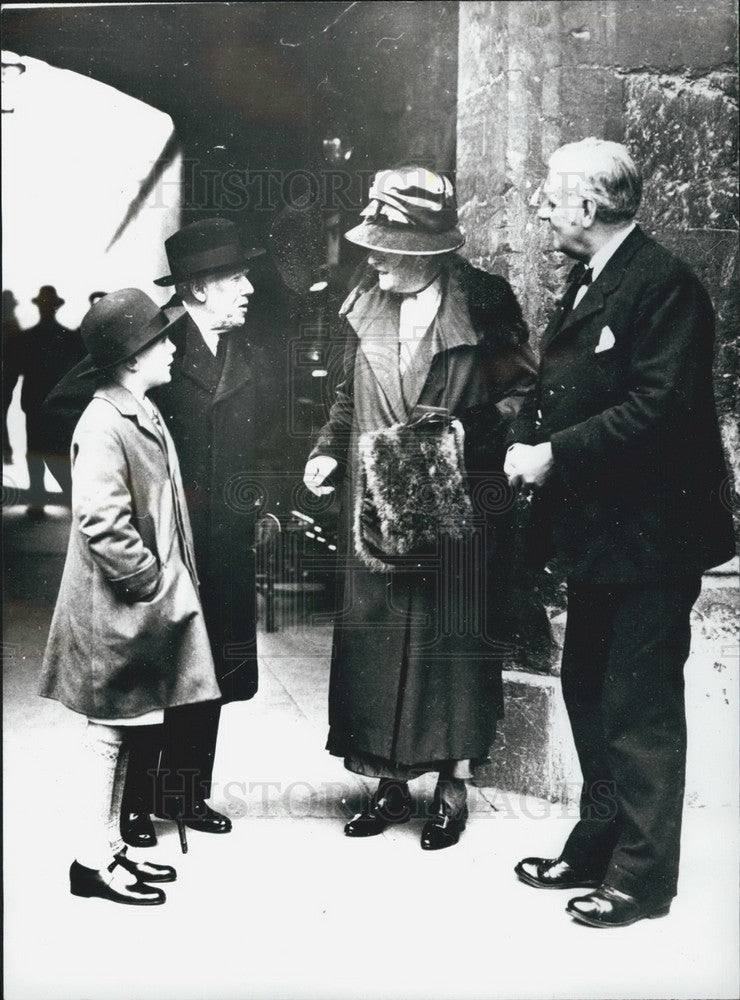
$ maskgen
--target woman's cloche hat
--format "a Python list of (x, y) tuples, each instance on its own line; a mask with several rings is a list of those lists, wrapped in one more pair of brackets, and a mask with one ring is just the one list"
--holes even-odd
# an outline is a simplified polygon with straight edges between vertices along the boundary
[(168, 286), (200, 276), (240, 267), (247, 260), (263, 254), (266, 249), (255, 243), (246, 247), (240, 239), (239, 230), (235, 224), (223, 218), (213, 218), (192, 223), (182, 228), (167, 239), (164, 244), (171, 273), (154, 281), (157, 286)]
[(346, 239), (367, 249), (406, 255), (429, 255), (445, 253), (458, 249), (466, 240), (458, 225), (458, 216), (453, 185), (447, 177), (422, 167), (410, 166), (377, 172), (369, 193), (370, 203), (361, 213), (365, 221), (344, 234)]
[(136, 288), (126, 288), (106, 294), (90, 308), (81, 323), (80, 332), (89, 356), (77, 375), (81, 377), (96, 372), (102, 372), (129, 359), (153, 342), (163, 336), (172, 324), (165, 314), (146, 293)]

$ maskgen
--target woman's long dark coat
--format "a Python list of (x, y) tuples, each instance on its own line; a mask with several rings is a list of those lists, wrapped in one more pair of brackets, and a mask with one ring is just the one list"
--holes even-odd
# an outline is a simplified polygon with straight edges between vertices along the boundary
[[(330, 689), (328, 750), (342, 756), (356, 752), (407, 765), (486, 757), (495, 733), (495, 721), (502, 713), (501, 661), (506, 650), (497, 627), (508, 584), (513, 502), (502, 472), (505, 435), (535, 372), (519, 307), (508, 284), (456, 258), (445, 272), (442, 302), (436, 320), (416, 350), (412, 370), (401, 383), (398, 374), (397, 334), (400, 297), (360, 285), (345, 303), (347, 344), (335, 403), (312, 454), (336, 457), (344, 474), (342, 512), (344, 571), (335, 630)], [(462, 422), (466, 432), (465, 455), (477, 527), (469, 541), (443, 546), (437, 561), (419, 560), (385, 573), (369, 570), (355, 554), (352, 515), (360, 432), (404, 421), (417, 404), (447, 407)]]

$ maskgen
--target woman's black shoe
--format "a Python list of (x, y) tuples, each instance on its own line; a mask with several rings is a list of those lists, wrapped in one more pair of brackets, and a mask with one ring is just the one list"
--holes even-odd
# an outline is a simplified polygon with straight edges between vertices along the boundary
[(155, 831), (150, 815), (146, 812), (136, 807), (122, 813), (121, 820), (121, 835), (124, 841), (132, 847), (144, 848), (153, 847), (158, 843)]
[(176, 870), (171, 866), (145, 862), (137, 862), (127, 857), (125, 848), (115, 856), (119, 865), (143, 883), (157, 883), (174, 882), (176, 878)]
[(379, 835), (388, 825), (406, 823), (410, 820), (412, 803), (410, 791), (405, 783), (383, 780), (380, 784), (367, 808), (353, 817), (345, 826), (344, 831), (346, 836), (358, 838)]
[(431, 851), (443, 849), (452, 846), (457, 843), (462, 832), (465, 828), (468, 815), (468, 806), (464, 806), (457, 816), (453, 818), (441, 812), (426, 822), (422, 830), (421, 841), (421, 846), (423, 850)]
[(97, 897), (128, 905), (160, 905), (167, 899), (163, 891), (145, 884), (130, 876), (116, 858), (106, 869), (98, 870), (85, 867), (74, 861), (70, 868), (70, 890), (73, 895), (86, 898)]

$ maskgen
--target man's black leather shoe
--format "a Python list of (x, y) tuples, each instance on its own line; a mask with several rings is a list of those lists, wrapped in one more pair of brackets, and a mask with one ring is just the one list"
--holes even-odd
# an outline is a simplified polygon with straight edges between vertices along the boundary
[(136, 808), (122, 812), (121, 823), (121, 836), (126, 843), (133, 847), (146, 848), (157, 845), (157, 839), (153, 824), (149, 814)]
[(671, 902), (655, 903), (643, 903), (633, 896), (605, 884), (586, 896), (571, 899), (566, 908), (567, 912), (578, 921), (593, 927), (621, 927), (630, 925), (644, 918), (651, 919), (667, 915), (670, 909)]
[(184, 821), (186, 826), (197, 831), (216, 834), (226, 834), (232, 830), (232, 824), (230, 819), (214, 810), (203, 800), (194, 804), (192, 811), (184, 816)]
[(399, 782), (392, 784), (388, 782), (380, 785), (367, 808), (353, 817), (344, 827), (345, 836), (357, 838), (379, 835), (388, 825), (408, 823), (411, 815), (412, 801), (408, 786)]
[(465, 805), (455, 818), (441, 812), (427, 821), (422, 829), (421, 846), (423, 850), (431, 851), (443, 849), (457, 844), (460, 836), (465, 827), (468, 816), (468, 809)]
[(127, 857), (125, 848), (115, 856), (119, 865), (134, 876), (140, 881), (146, 883), (161, 883), (174, 882), (176, 878), (176, 870), (171, 866), (145, 862), (137, 862)]
[(97, 897), (128, 905), (158, 905), (164, 903), (166, 899), (164, 891), (145, 884), (127, 873), (122, 877), (123, 867), (116, 858), (108, 868), (101, 871), (83, 866), (76, 861), (72, 863), (69, 873), (71, 894), (76, 896), (87, 898)]
[(600, 885), (604, 874), (599, 875), (575, 868), (562, 859), (547, 859), (536, 857), (523, 858), (514, 868), (517, 877), (524, 883), (535, 888), (554, 889), (569, 889), (583, 887), (596, 887)]
[[(230, 819), (214, 810), (204, 801), (200, 800), (184, 811), (183, 820), (186, 826), (197, 831), (216, 834), (222, 834), (229, 833), (232, 829), (232, 824)], [(177, 817), (175, 813), (163, 809), (155, 812), (158, 817), (175, 821)]]

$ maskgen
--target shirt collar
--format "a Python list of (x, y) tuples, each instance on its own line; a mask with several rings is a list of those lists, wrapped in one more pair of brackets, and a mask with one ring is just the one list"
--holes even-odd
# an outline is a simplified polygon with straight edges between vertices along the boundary
[(588, 265), (592, 270), (592, 281), (596, 279), (603, 270), (610, 259), (628, 236), (636, 228), (636, 223), (632, 222), (630, 225), (618, 232), (607, 241), (593, 256), (590, 260)]

